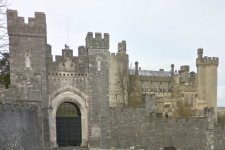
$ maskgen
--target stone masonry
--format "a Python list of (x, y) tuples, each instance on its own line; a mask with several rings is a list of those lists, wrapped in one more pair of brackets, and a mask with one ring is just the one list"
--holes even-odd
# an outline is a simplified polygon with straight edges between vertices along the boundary
[[(11, 84), (9, 89), (5, 89), (1, 87), (0, 92), (0, 135), (0, 149), (52, 149), (63, 148), (58, 145), (57, 138), (57, 125), (56, 120), (58, 108), (65, 103), (73, 104), (77, 106), (81, 114), (81, 144), (76, 146), (87, 149), (136, 149), (155, 150), (172, 149), (186, 150), (190, 149), (199, 150), (225, 150), (225, 130), (217, 126), (216, 121), (217, 117), (217, 69), (219, 62), (218, 57), (204, 57), (202, 47), (197, 50), (198, 55), (196, 61), (197, 73), (190, 71), (188, 65), (181, 66), (179, 71), (175, 71), (172, 63), (171, 70), (167, 71), (161, 69), (158, 71), (146, 70), (142, 70), (139, 66), (138, 62), (135, 62), (135, 68), (129, 68), (129, 56), (127, 52), (125, 40), (118, 43), (118, 53), (110, 53), (110, 37), (108, 33), (96, 33), (88, 32), (83, 46), (78, 46), (78, 56), (73, 56), (73, 50), (66, 45), (62, 50), (62, 55), (56, 57), (54, 62), (51, 47), (47, 42), (47, 37), (46, 18), (44, 13), (40, 12), (36, 12), (34, 18), (29, 18), (27, 23), (24, 22), (24, 18), (19, 16), (15, 10), (7, 10), (7, 16), (10, 57), (10, 76)], [(187, 118), (178, 118), (174, 116), (178, 109), (178, 102), (187, 103), (191, 111), (195, 111), (195, 114)], [(73, 149), (73, 147), (68, 147), (64, 149)]]

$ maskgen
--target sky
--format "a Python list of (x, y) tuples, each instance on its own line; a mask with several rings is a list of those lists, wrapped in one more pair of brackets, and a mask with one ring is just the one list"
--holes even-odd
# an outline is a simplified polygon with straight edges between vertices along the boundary
[(33, 17), (35, 11), (46, 13), (47, 23), (47, 41), (52, 47), (52, 51), (53, 55), (60, 55), (65, 43), (74, 50), (76, 56), (78, 46), (85, 45), (85, 39), (87, 32), (101, 32), (110, 34), (110, 52), (117, 52), (117, 43), (125, 40), (127, 44), (127, 52), (129, 55), (129, 59), (132, 64), (137, 60), (140, 67), (144, 70), (157, 70), (161, 69), (170, 70), (170, 65), (175, 63), (175, 70), (179, 70), (181, 65), (190, 65), (190, 71), (196, 71), (196, 66), (197, 48), (204, 48), (204, 56), (215, 57), (219, 57), (220, 61), (218, 69), (218, 106), (225, 106), (225, 0), (31, 0), (8, 0), (9, 8), (18, 10), (19, 16), (24, 16), (27, 22), (27, 17)]

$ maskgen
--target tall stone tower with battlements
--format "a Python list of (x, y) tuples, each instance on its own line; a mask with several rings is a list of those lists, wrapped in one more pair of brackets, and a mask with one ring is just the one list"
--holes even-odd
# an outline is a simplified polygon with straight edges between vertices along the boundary
[(204, 49), (200, 48), (197, 50), (198, 56), (196, 60), (197, 72), (197, 76), (198, 94), (198, 99), (203, 102), (205, 102), (206, 106), (207, 107), (212, 108), (210, 107), (214, 108), (214, 109), (216, 113), (217, 107), (217, 80), (218, 74), (217, 76), (218, 70), (217, 70), (219, 62), (219, 58), (217, 57), (210, 57), (204, 56), (203, 58), (203, 50)]
[[(29, 18), (27, 23), (24, 22), (24, 18), (17, 15), (17, 11), (12, 10), (8, 10), (7, 14), (8, 32), (9, 38), (10, 60), (10, 73), (11, 87), (16, 87), (15, 96), (18, 101), (24, 102), (39, 103), (46, 101), (47, 97), (47, 76), (46, 74), (47, 70), (46, 55), (47, 41), (46, 22), (45, 13), (36, 12), (34, 18)], [(46, 106), (47, 104), (42, 103)]]
[(109, 127), (111, 123), (107, 120), (110, 116), (109, 112), (109, 100), (108, 102), (109, 96), (109, 59), (110, 55), (109, 50), (109, 34), (105, 33), (103, 36), (101, 33), (97, 33), (96, 32), (94, 36), (93, 33), (89, 32), (86, 38), (86, 47), (88, 51), (89, 69), (89, 95), (90, 99), (89, 106), (89, 134), (89, 145), (92, 147), (98, 147), (107, 148), (108, 145), (111, 145), (111, 130)]

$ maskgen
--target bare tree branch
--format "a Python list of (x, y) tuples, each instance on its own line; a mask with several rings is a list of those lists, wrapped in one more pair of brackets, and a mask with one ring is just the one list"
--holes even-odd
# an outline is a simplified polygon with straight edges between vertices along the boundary
[(6, 13), (8, 4), (7, 0), (0, 0), (0, 52), (4, 52), (2, 53), (8, 52), (8, 39), (7, 28)]

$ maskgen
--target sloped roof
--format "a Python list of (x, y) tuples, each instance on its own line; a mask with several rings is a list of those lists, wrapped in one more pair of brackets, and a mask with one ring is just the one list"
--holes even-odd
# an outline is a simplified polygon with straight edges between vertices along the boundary
[[(171, 77), (171, 72), (169, 71), (159, 71), (145, 70), (139, 70), (139, 75), (142, 76), (148, 76), (163, 77)], [(129, 70), (130, 75), (135, 75), (135, 70)]]

